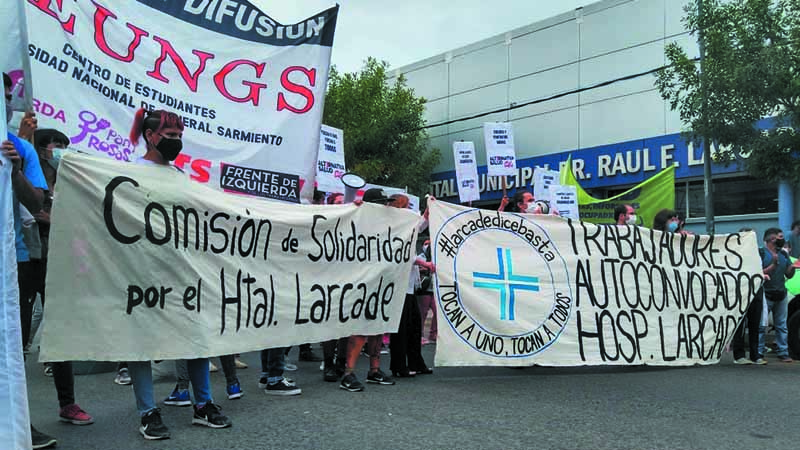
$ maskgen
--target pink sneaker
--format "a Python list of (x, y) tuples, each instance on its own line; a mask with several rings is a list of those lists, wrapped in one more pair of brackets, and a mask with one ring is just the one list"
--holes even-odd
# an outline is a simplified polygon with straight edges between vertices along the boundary
[(59, 412), (60, 421), (77, 425), (88, 425), (94, 422), (91, 416), (80, 408), (77, 404), (74, 403), (61, 408)]

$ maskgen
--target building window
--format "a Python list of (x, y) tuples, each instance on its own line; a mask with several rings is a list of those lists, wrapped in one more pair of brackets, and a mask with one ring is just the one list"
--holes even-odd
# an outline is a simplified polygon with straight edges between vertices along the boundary
[[(739, 177), (735, 178), (728, 178), (714, 179), (713, 185), (714, 216), (724, 216), (766, 213), (776, 213), (778, 209), (778, 193), (777, 184), (768, 182), (752, 177)], [(705, 196), (703, 180), (680, 183), (676, 187), (676, 210), (687, 213), (688, 218), (705, 217)]]

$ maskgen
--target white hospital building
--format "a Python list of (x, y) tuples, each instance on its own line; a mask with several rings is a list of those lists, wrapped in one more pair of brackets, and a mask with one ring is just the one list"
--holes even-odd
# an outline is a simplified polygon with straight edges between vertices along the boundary
[[(684, 6), (689, 0), (605, 0), (398, 68), (391, 74), (403, 74), (414, 91), (427, 99), (426, 122), (433, 125), (498, 110), (502, 111), (429, 129), (430, 146), (441, 150), (442, 158), (432, 177), (432, 194), (448, 201), (457, 202), (452, 143), (461, 140), (474, 142), (481, 180), (481, 206), (498, 204), (503, 188), (494, 180), (486, 180), (486, 162), (483, 139), (483, 122), (509, 122), (513, 124), (518, 173), (510, 187), (531, 187), (535, 165), (555, 169), (571, 155), (580, 182), (593, 196), (603, 198), (620, 193), (669, 165), (676, 164), (676, 209), (686, 213), (690, 230), (705, 232), (702, 148), (688, 145), (680, 132), (686, 131), (679, 117), (659, 95), (652, 74), (578, 92), (578, 90), (661, 67), (666, 63), (664, 47), (673, 41), (682, 45), (691, 57), (699, 56), (697, 40), (683, 27)], [(761, 231), (779, 224), (787, 232), (795, 211), (794, 189), (751, 177), (738, 166), (713, 165), (714, 207), (717, 233), (735, 231), (746, 225)], [(561, 94), (567, 94), (551, 100), (537, 101)], [(527, 106), (506, 109), (535, 101)]]

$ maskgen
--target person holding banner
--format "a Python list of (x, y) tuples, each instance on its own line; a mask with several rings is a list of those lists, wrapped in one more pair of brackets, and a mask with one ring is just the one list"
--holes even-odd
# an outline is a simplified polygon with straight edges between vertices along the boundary
[[(357, 378), (353, 372), (360, 353), (366, 342), (370, 362), (370, 368), (366, 380), (367, 382), (385, 385), (394, 385), (395, 381), (389, 376), (382, 372), (380, 368), (380, 353), (382, 342), (382, 335), (372, 336), (354, 335), (349, 338), (347, 347), (345, 372), (339, 388), (352, 392), (364, 391), (364, 386)], [(362, 199), (362, 203), (371, 203), (387, 205), (394, 201), (385, 195), (382, 189), (378, 188), (371, 188), (364, 192)]]
[[(2, 155), (12, 163), (11, 177), (13, 200), (14, 232), (16, 252), (18, 284), (21, 304), (28, 297), (33, 279), (31, 271), (29, 252), (23, 241), (22, 224), (19, 205), (22, 205), (30, 211), (38, 211), (42, 208), (44, 192), (47, 188), (47, 184), (41, 169), (37, 155), (32, 145), (8, 131), (6, 140), (2, 141)], [(45, 448), (56, 444), (56, 439), (40, 432), (31, 425), (31, 433), (33, 448)], [(6, 102), (6, 122), (10, 121), (13, 115), (13, 110), (8, 106), (12, 96), (11, 91), (12, 83), (10, 77), (3, 72), (4, 95)]]
[[(147, 148), (145, 155), (136, 161), (140, 164), (151, 164), (170, 166), (182, 150), (182, 138), (184, 125), (180, 117), (173, 113), (162, 110), (146, 111), (140, 108), (135, 115), (130, 135), (130, 142), (136, 146), (142, 137)], [(141, 426), (139, 430), (143, 437), (148, 440), (166, 439), (170, 437), (169, 431), (163, 422), (155, 401), (150, 361), (129, 361), (129, 370), (133, 383), (138, 411), (141, 417)], [(229, 418), (222, 414), (219, 406), (213, 403), (210, 386), (209, 361), (207, 357), (187, 360), (187, 367), (193, 390), (195, 403), (192, 424), (216, 428), (230, 427), (232, 423)]]
[[(415, 297), (416, 286), (420, 283), (419, 267), (423, 267), (431, 274), (435, 272), (435, 265), (424, 258), (416, 257), (409, 277), (409, 281), (398, 331), (391, 334), (390, 344), (391, 356), (391, 363), (390, 368), (394, 377), (411, 377), (417, 374), (432, 374), (432, 369), (428, 368), (422, 356), (421, 351), (422, 326), (419, 307)], [(408, 208), (409, 202), (407, 196), (400, 194), (392, 195), (391, 207)], [(428, 214), (427, 209), (424, 214), (425, 219), (418, 227), (419, 232), (423, 231), (428, 225), (427, 218)]]

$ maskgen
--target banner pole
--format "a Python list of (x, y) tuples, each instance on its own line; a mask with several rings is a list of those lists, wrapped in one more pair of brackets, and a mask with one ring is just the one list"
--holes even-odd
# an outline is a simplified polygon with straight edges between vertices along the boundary
[(32, 92), (33, 88), (32, 83), (32, 78), (30, 57), (28, 55), (28, 48), (29, 44), (27, 23), (25, 11), (25, 6), (26, 2), (22, 0), (18, 0), (19, 4), (18, 11), (19, 15), (20, 37), (20, 42), (22, 58), (24, 83), (24, 106), (27, 113), (33, 111)]

